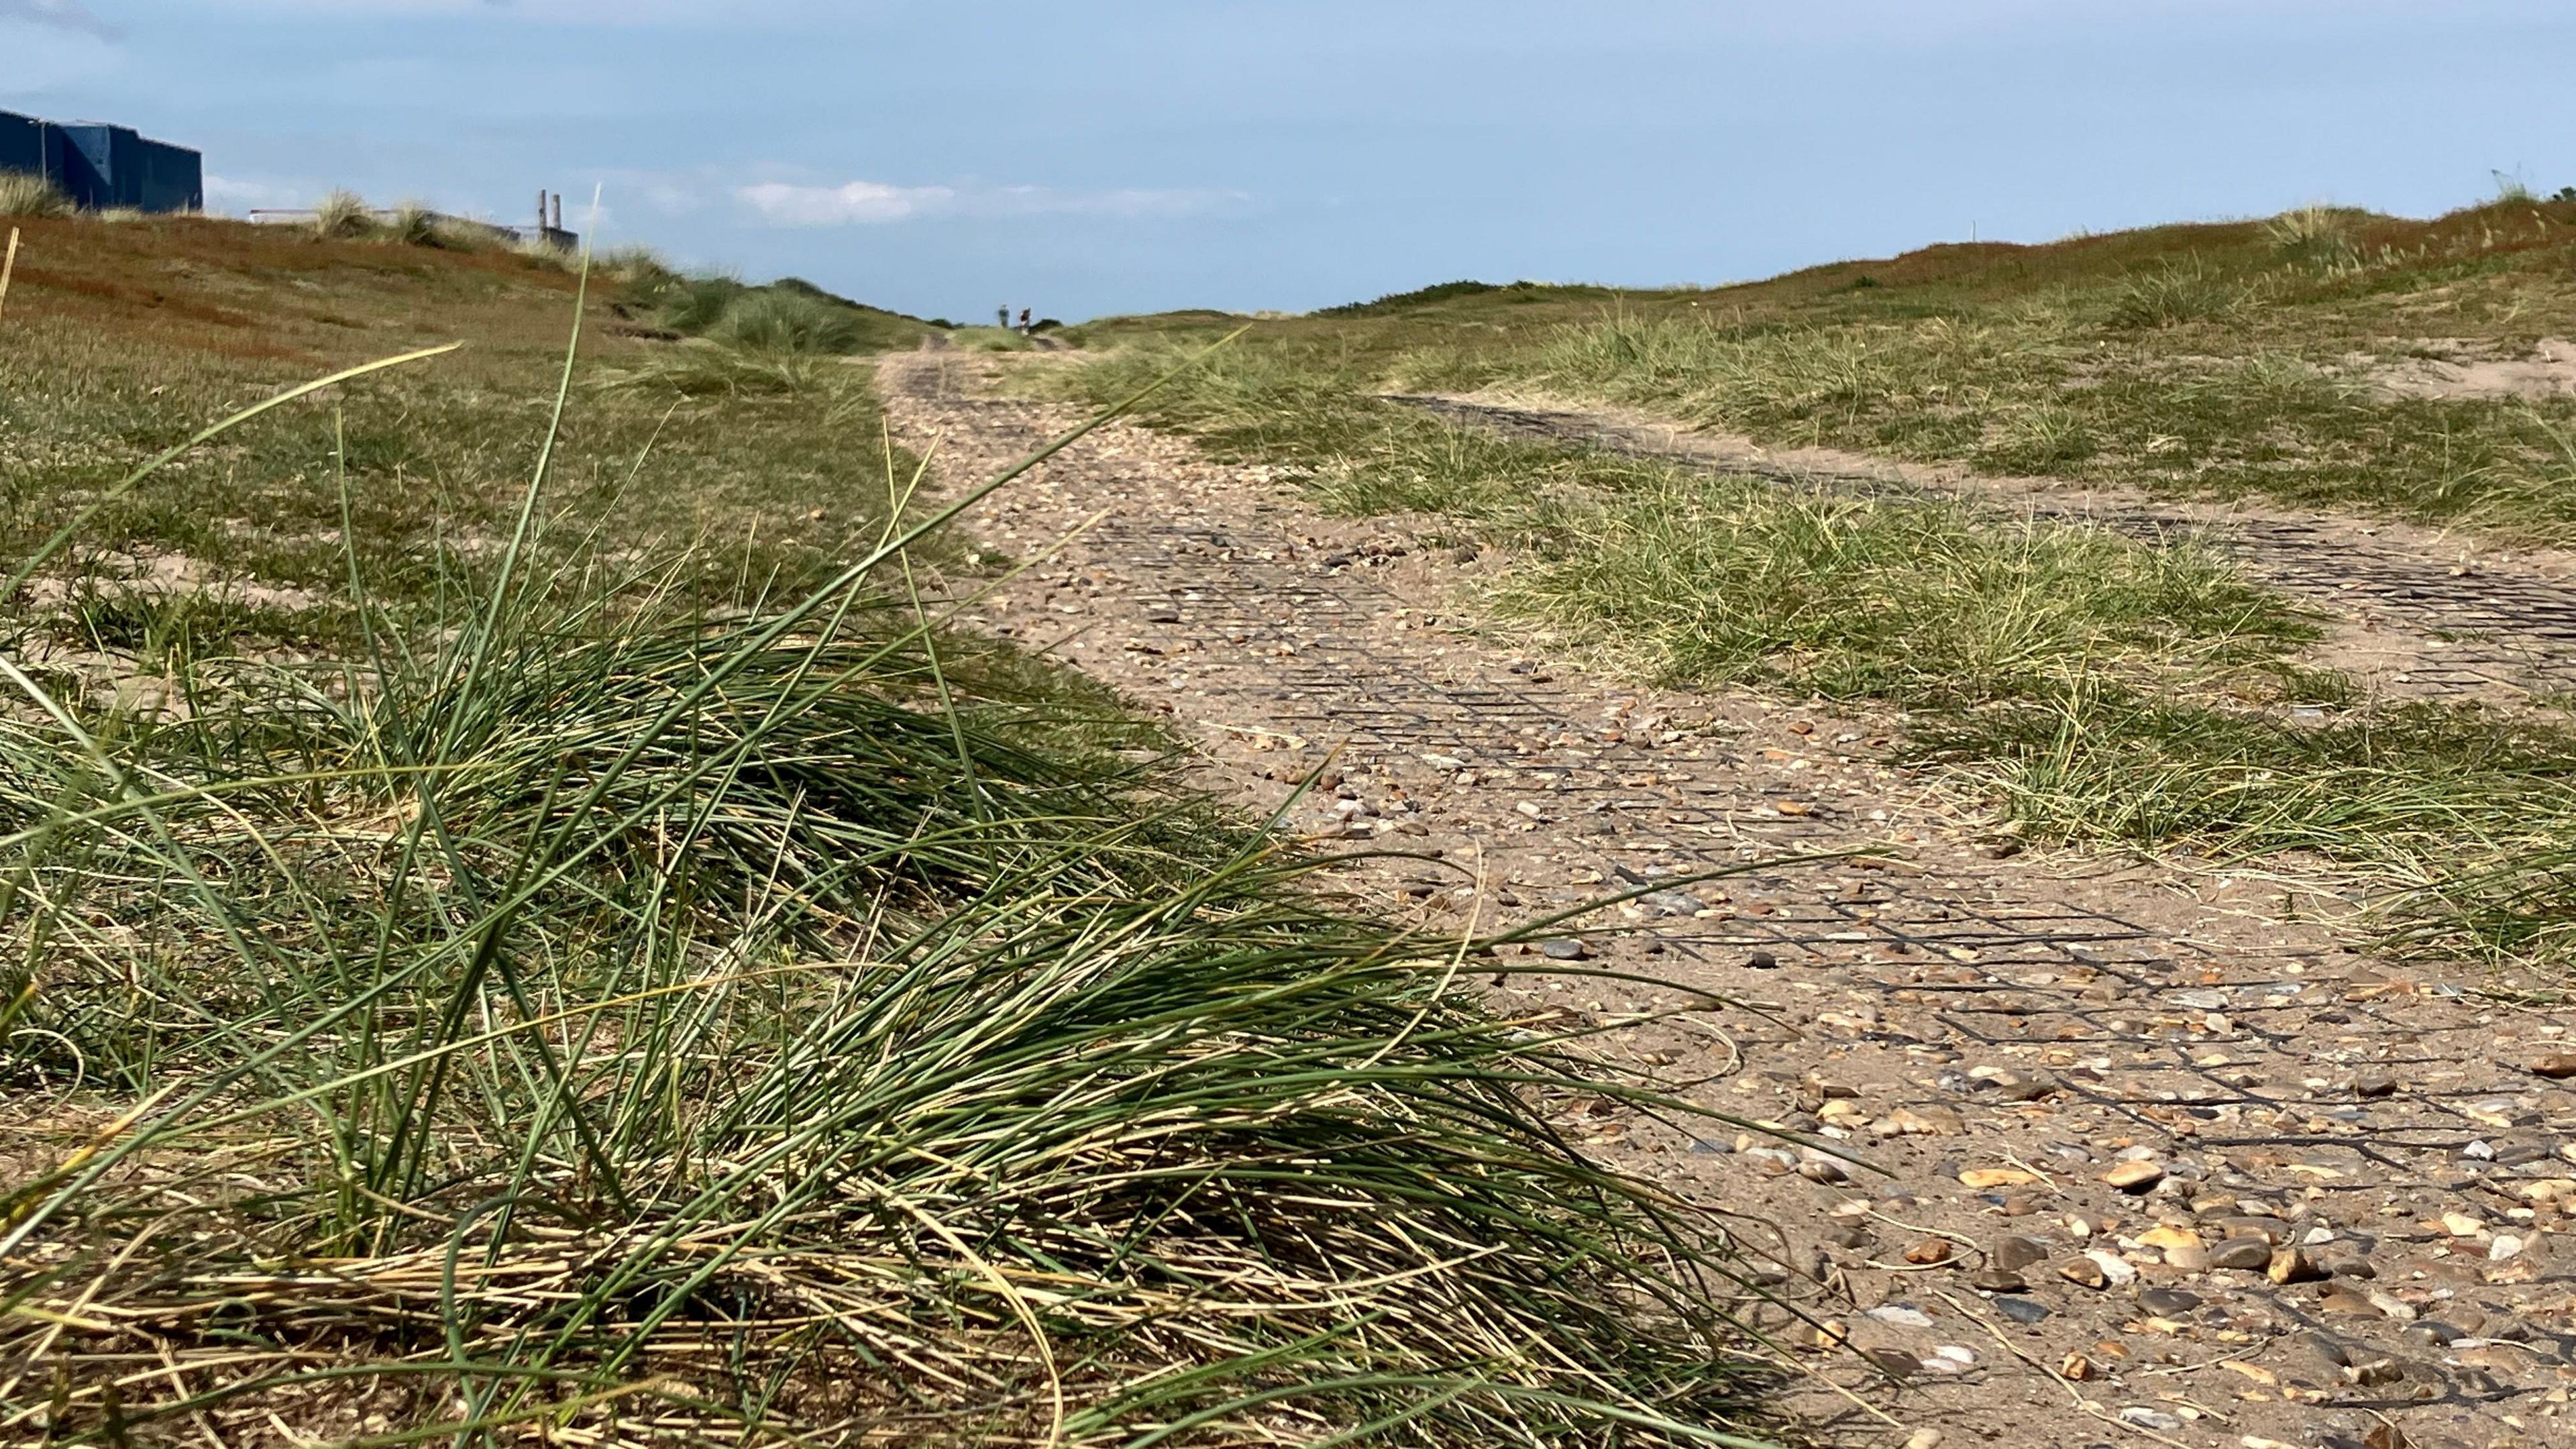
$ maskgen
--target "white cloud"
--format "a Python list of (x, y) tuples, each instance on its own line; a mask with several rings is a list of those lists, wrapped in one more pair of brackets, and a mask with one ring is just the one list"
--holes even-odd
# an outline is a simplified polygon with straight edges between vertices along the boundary
[(120, 31), (97, 17), (76, 0), (0, 0), (0, 22), (14, 21), (66, 30), (110, 40), (120, 38)]
[(736, 188), (735, 197), (769, 225), (792, 227), (887, 224), (938, 216), (997, 218), (1074, 215), (1122, 218), (1175, 218), (1231, 209), (1250, 201), (1242, 192), (1147, 189), (1084, 191), (1028, 186), (904, 186), (858, 179), (836, 185), (805, 185), (772, 181)]
[(738, 188), (737, 197), (773, 225), (807, 227), (895, 222), (952, 211), (959, 194), (947, 186), (904, 187), (856, 179), (838, 186), (799, 186), (776, 181)]

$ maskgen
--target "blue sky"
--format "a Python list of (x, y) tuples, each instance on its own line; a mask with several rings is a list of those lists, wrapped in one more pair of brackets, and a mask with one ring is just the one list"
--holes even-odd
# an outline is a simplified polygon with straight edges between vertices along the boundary
[(756, 278), (788, 273), (913, 313), (980, 319), (1003, 302), (1072, 318), (1186, 306), (1303, 309), (1453, 278), (1713, 283), (1970, 235), (2027, 240), (2178, 218), (2263, 214), (2319, 199), (2425, 215), (2488, 192), (2498, 169), (2550, 190), (2576, 181), (2576, 6), (2561, 0), (1550, 0), (986, 0), (0, 0), (0, 108), (124, 122), (206, 151), (215, 209), (298, 204), (330, 186), (519, 220), (541, 185), (566, 193), (568, 221), (605, 185), (606, 235)]

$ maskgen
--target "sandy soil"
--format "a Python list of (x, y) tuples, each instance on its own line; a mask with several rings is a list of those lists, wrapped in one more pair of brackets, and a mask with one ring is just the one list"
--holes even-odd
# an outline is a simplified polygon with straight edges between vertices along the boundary
[(2576, 343), (2559, 337), (2542, 339), (2527, 356), (2498, 356), (2469, 344), (2451, 344), (2451, 356), (2403, 358), (2369, 364), (2367, 373), (2374, 386), (2393, 396), (2438, 399), (2538, 399), (2576, 397)]
[[(2576, 1314), (2566, 1213), (2576, 1197), (2569, 1016), (2505, 1004), (2490, 977), (2402, 971), (2355, 953), (2336, 923), (2349, 905), (2282, 879), (2016, 852), (1935, 786), (1887, 763), (1903, 722), (1745, 692), (1646, 692), (1494, 636), (1475, 617), (1475, 584), (1513, 561), (1442, 540), (1435, 523), (1328, 520), (1262, 470), (1213, 465), (1179, 439), (1112, 425), (982, 507), (977, 535), (1035, 565), (979, 610), (977, 623), (1063, 657), (1169, 717), (1198, 747), (1209, 782), (1264, 810), (1321, 772), (1286, 828), (1369, 851), (1342, 874), (1381, 907), (1444, 929), (1529, 919), (1623, 891), (1650, 891), (1501, 966), (1617, 970), (1642, 979), (1497, 974), (1496, 1006), (1535, 1020), (1606, 1027), (1605, 1051), (1661, 1073), (1692, 1101), (1792, 1138), (1707, 1122), (1688, 1132), (1570, 1103), (1565, 1126), (1590, 1148), (1720, 1210), (1795, 1312), (1755, 1311), (1803, 1374), (1790, 1406), (1821, 1440), (1857, 1445), (2491, 1446), (2575, 1442)], [(895, 431), (953, 482), (985, 475), (1080, 418), (1073, 410), (992, 396), (1000, 368), (1051, 363), (928, 353), (887, 359), (879, 375)]]

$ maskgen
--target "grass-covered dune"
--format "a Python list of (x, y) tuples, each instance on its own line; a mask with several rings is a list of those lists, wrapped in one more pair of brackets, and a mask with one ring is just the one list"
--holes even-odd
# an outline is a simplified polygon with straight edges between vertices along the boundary
[[(2576, 329), (2576, 198), (2507, 195), (2429, 220), (2318, 206), (2267, 219), (2154, 227), (2037, 244), (1945, 243), (1891, 258), (1836, 262), (1766, 280), (1708, 288), (1615, 291), (1595, 286), (1447, 284), (1262, 325), (1267, 335), (1328, 350), (1357, 369), (1410, 389), (1504, 387), (1641, 406), (1778, 445), (1822, 444), (2001, 472), (2119, 483), (2177, 496), (2233, 496), (2396, 515), (2558, 543), (2576, 538), (2576, 393), (2419, 395), (2395, 391), (2430, 363), (2511, 360)], [(1092, 344), (1221, 330), (1223, 319), (1110, 319), (1078, 330)]]
[(1574, 1090), (1679, 1110), (1590, 1069), (1573, 1044), (1489, 1017), (1458, 984), (1466, 944), (1394, 933), (1309, 883), (1310, 863), (1171, 781), (1162, 738), (1095, 689), (943, 622), (977, 585), (915, 465), (886, 448), (862, 371), (799, 328), (722, 324), (754, 289), (724, 297), (700, 343), (669, 340), (695, 287), (634, 262), (589, 279), (542, 257), (176, 222), (36, 221), (1, 331), (10, 606), (0, 727), (0, 1443), (526, 1443), (1740, 1443), (1756, 1387), (1723, 1307), (1744, 1293), (1714, 1225), (1685, 1203), (1587, 1160), (1548, 1126), (1551, 1099)]

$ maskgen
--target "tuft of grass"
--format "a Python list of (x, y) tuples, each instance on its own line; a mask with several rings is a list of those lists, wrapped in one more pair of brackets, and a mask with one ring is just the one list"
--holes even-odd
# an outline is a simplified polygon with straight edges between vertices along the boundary
[(2243, 285), (2214, 273), (2196, 257), (2157, 265), (2130, 278), (2114, 297), (2108, 318), (2111, 327), (2127, 330), (2148, 330), (2227, 319), (2247, 303)]
[(2332, 273), (2354, 270), (2362, 264), (2362, 255), (2352, 233), (2361, 215), (2348, 209), (2315, 204), (2281, 213), (2264, 224), (2264, 233), (2278, 254), (2295, 265)]
[(2576, 960), (2576, 848), (2569, 847), (2567, 830), (2556, 835), (2444, 861), (2434, 885), (2406, 896), (2398, 905), (2392, 941), (2400, 947), (2431, 953), (2466, 953), (2501, 963)]
[[(1754, 1375), (1722, 1306), (1749, 1291), (1717, 1225), (1667, 1193), (1589, 1162), (1549, 1126), (1550, 1104), (1578, 1092), (1648, 1113), (1693, 1111), (1590, 1065), (1572, 1043), (1493, 1019), (1459, 983), (1468, 943), (1411, 937), (1343, 913), (1302, 879), (1310, 867), (1095, 742), (1141, 732), (991, 644), (958, 638), (908, 580), (945, 523), (1012, 474), (919, 513), (917, 473), (890, 472), (878, 528), (807, 587), (750, 580), (722, 611), (694, 605), (701, 562), (551, 547), (570, 367), (497, 547), (419, 606), (378, 591), (352, 527), (337, 548), (358, 647), (316, 662), (219, 653), (171, 660), (187, 709), (150, 717), (91, 707), (10, 675), (27, 708), (0, 717), (0, 1120), (13, 1170), (0, 1202), (0, 1423), (68, 1442), (271, 1431), (480, 1444), (636, 1423), (692, 1439), (1105, 1445), (1400, 1436), (1410, 1443), (1745, 1444)], [(335, 425), (323, 487), (351, 525), (366, 444)], [(114, 483), (88, 517), (167, 478), (177, 450)], [(129, 1338), (176, 1372), (134, 1378)]]
[(2001, 410), (1989, 421), (1988, 429), (1974, 455), (1979, 466), (1993, 472), (2009, 474), (2055, 474), (2086, 461), (2100, 451), (2101, 443), (2080, 411), (2058, 402), (2033, 402)]
[(344, 188), (333, 188), (315, 204), (310, 225), (315, 236), (325, 239), (349, 239), (370, 235), (377, 229), (375, 212), (359, 194)]
[(414, 201), (400, 204), (383, 228), (383, 238), (398, 244), (416, 246), (441, 246), (449, 243), (449, 230), (442, 225), (439, 214), (426, 203)]
[(644, 292), (675, 278), (677, 274), (662, 256), (651, 247), (641, 244), (627, 244), (600, 254), (594, 261), (594, 273), (631, 291)]
[(604, 369), (594, 376), (594, 385), (606, 389), (634, 389), (669, 392), (691, 399), (798, 395), (830, 389), (836, 374), (848, 371), (836, 359), (801, 351), (750, 351), (693, 339), (627, 366)]
[(688, 335), (702, 335), (716, 323), (731, 304), (750, 288), (737, 278), (720, 275), (666, 275), (653, 278), (640, 290), (642, 297), (658, 308), (660, 320), (670, 328)]
[(2147, 693), (2097, 679), (2069, 679), (2057, 692), (1929, 721), (1917, 733), (1918, 757), (1957, 767), (1988, 791), (2029, 839), (2162, 847), (2183, 843), (2215, 861), (2235, 863), (2295, 853), (2363, 870), (2400, 889), (2385, 905), (2395, 947), (2422, 953), (2503, 961), (2566, 961), (2576, 940), (2557, 911), (2570, 897), (2570, 839), (2576, 839), (2576, 732), (2551, 719), (2428, 703), (2336, 712), (2312, 722)]
[[(2342, 860), (2367, 855), (2429, 859), (2480, 830), (2489, 849), (2563, 835), (2576, 818), (2576, 753), (2566, 732), (2544, 721), (2422, 702), (2337, 714), (2315, 723), (2212, 708), (2093, 682), (1937, 724), (1922, 736), (1927, 756), (1990, 762), (2012, 816), (2045, 838), (2194, 842), (2213, 857), (2236, 860), (2299, 850)], [(2145, 748), (2114, 760), (2091, 746), (2102, 737), (2140, 741)]]
[(514, 254), (527, 261), (566, 271), (572, 270), (582, 259), (579, 253), (568, 249), (558, 242), (541, 235), (526, 235), (508, 247)]
[(680, 276), (653, 259), (635, 268), (629, 292), (668, 329), (736, 349), (763, 354), (859, 355), (914, 345), (932, 329), (916, 319), (851, 302), (794, 277), (755, 287), (727, 275)]
[(864, 321), (850, 310), (808, 295), (773, 288), (750, 290), (732, 299), (701, 334), (717, 343), (759, 352), (845, 356), (862, 350), (870, 339)]
[[(1711, 317), (1617, 311), (1584, 324), (1555, 329), (1502, 365), (1479, 349), (1408, 356), (1393, 369), (1408, 386), (1476, 386), (1494, 382), (1669, 408), (1738, 431), (1798, 444), (1879, 447), (1919, 454), (1968, 457), (2005, 471), (2036, 471), (2041, 461), (2090, 457), (2099, 434), (2067, 387), (2077, 376), (2083, 349), (2063, 311), (2034, 307), (2004, 323), (1935, 318), (1872, 327), (1730, 327)], [(2001, 406), (1998, 395), (2006, 378), (2017, 402)]]
[(67, 215), (74, 209), (70, 199), (46, 177), (28, 172), (0, 171), (0, 216), (23, 217), (57, 217)]
[[(1528, 1095), (1605, 1089), (1547, 1043), (1523, 1040), (1450, 989), (1453, 946), (1398, 939), (1300, 904), (1293, 865), (1208, 846), (1180, 822), (1024, 745), (1021, 712), (966, 692), (956, 716), (893, 702), (937, 683), (922, 642), (789, 628), (767, 615), (710, 636), (633, 631), (565, 646), (559, 616), (535, 614), (545, 633), (415, 679), (370, 674), (368, 708), (336, 710), (290, 679), (236, 683), (268, 700), (207, 713), (109, 759), (191, 799), (138, 807), (107, 793), (96, 758), (60, 739), (10, 735), (12, 828), (47, 844), (16, 863), (61, 894), (8, 923), (70, 953), (31, 984), (11, 1072), (37, 1090), (86, 1079), (103, 1104), (147, 1106), (113, 1151), (16, 1186), (7, 1294), (33, 1310), (71, 1302), (156, 1329), (202, 1371), (188, 1393), (103, 1400), (114, 1367), (21, 1317), (8, 1345), (22, 1361), (64, 1369), (0, 1411), (47, 1412), (60, 1432), (281, 1404), (412, 1361), (420, 1292), (437, 1295), (444, 1365), (368, 1405), (404, 1427), (590, 1421), (588, 1395), (637, 1393), (713, 1433), (877, 1430), (922, 1443), (977, 1442), (998, 1428), (1112, 1444), (1185, 1416), (1239, 1436), (1282, 1410), (1343, 1430), (1397, 1416), (1434, 1444), (1558, 1430), (1598, 1442), (1717, 1442), (1751, 1384), (1726, 1358), (1728, 1266), (1664, 1221), (1673, 1207), (1556, 1146)], [(829, 1324), (824, 1336), (753, 1327), (712, 1360), (700, 1348), (707, 1314)], [(119, 911), (150, 945), (68, 920), (71, 903)], [(204, 1336), (204, 1282), (255, 1303)], [(268, 1265), (329, 1257), (327, 1284)], [(231, 1182), (245, 1148), (261, 1162), (255, 1191)], [(118, 1265), (139, 1239), (153, 1267)]]

